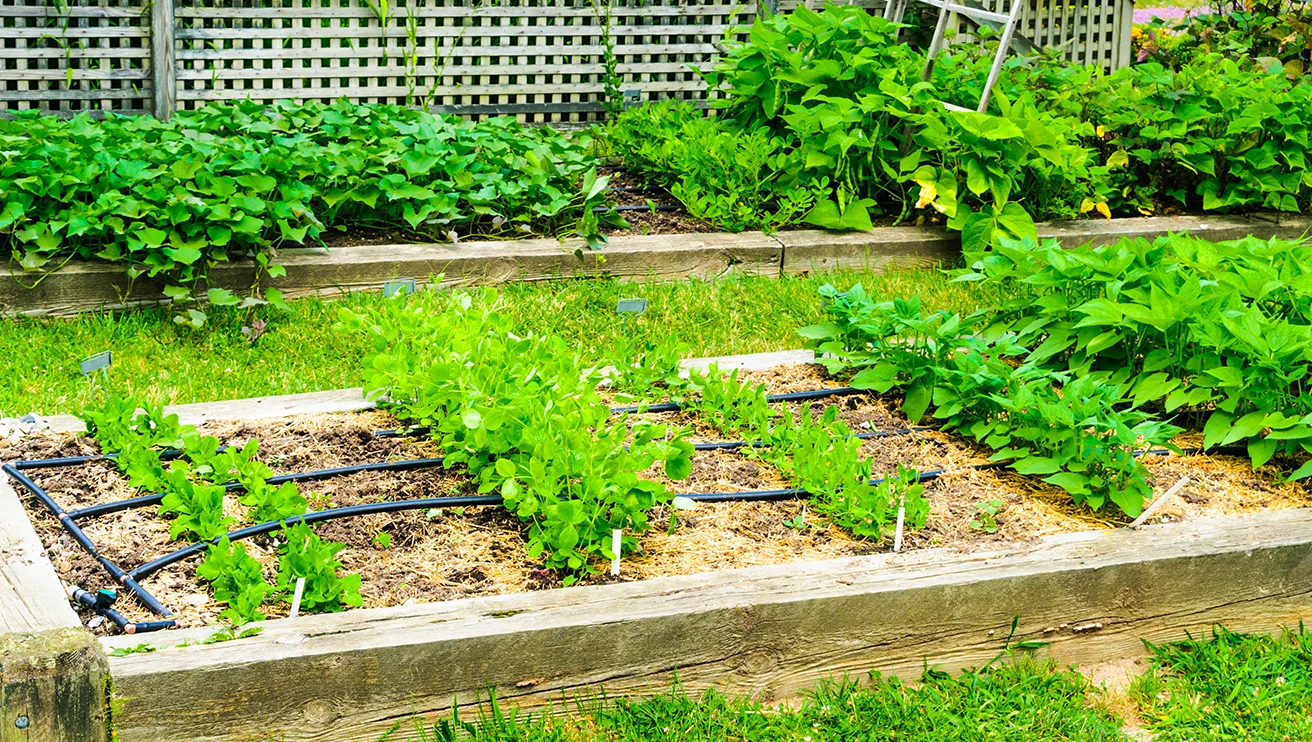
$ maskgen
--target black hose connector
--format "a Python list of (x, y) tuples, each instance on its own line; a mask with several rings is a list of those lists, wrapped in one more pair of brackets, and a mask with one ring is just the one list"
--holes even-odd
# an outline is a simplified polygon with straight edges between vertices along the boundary
[(126, 634), (146, 633), (176, 627), (176, 621), (171, 619), (162, 621), (140, 622), (132, 622), (111, 606), (117, 601), (117, 595), (114, 591), (103, 588), (91, 593), (76, 586), (68, 586), (67, 591), (70, 598), (74, 601), (90, 608), (113, 623)]

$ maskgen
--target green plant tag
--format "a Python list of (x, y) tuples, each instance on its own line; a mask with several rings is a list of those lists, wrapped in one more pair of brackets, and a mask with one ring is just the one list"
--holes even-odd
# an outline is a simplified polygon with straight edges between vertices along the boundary
[(638, 89), (628, 89), (623, 92), (623, 104), (625, 109), (627, 109), (641, 105), (642, 91)]
[(82, 375), (89, 376), (97, 371), (107, 370), (112, 364), (112, 351), (105, 351), (85, 358), (80, 361), (80, 371)]
[(383, 294), (384, 298), (389, 298), (399, 293), (406, 295), (411, 295), (415, 293), (417, 288), (416, 280), (413, 278), (400, 278), (387, 281), (383, 284)]
[(627, 314), (640, 315), (646, 312), (648, 301), (644, 298), (631, 298), (627, 299), (622, 299), (617, 302), (616, 312), (619, 314)]

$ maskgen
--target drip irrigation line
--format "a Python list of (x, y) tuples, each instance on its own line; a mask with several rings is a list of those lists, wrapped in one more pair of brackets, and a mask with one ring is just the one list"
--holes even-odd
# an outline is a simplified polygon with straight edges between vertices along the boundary
[(164, 617), (172, 616), (172, 612), (152, 595), (137, 583), (135, 579), (107, 557), (101, 554), (94, 543), (52, 496), (14, 466), (9, 464), (5, 464), (0, 468), (37, 498), (57, 519), (70, 536), (115, 579), (125, 586), (133, 595), (153, 612)]
[[(118, 454), (98, 454), (82, 456), (45, 459), (29, 460), (14, 462), (13, 467), (18, 470), (29, 470), (55, 468), (81, 465), (97, 461), (112, 461), (118, 459)], [(166, 449), (160, 453), (159, 457), (161, 461), (176, 459), (183, 455), (184, 451), (175, 449)], [(227, 449), (227, 446), (218, 447), (217, 452), (221, 452)]]
[[(856, 389), (851, 387), (837, 387), (824, 389), (776, 394), (766, 396), (767, 403), (806, 401), (826, 398), (834, 396), (844, 396), (867, 393), (869, 390)], [(652, 413), (680, 411), (686, 407), (689, 403), (672, 402), (646, 405), (634, 405), (609, 408), (612, 414), (622, 413), (645, 412)]]
[[(833, 396), (843, 396), (866, 393), (870, 391), (846, 387), (837, 387), (822, 389), (766, 395), (767, 403), (805, 401), (825, 398)], [(676, 412), (685, 408), (687, 403), (670, 402), (653, 404), (612, 407), (608, 410), (612, 414), (619, 414), (639, 412), (653, 413)], [(402, 437), (410, 435), (421, 435), (431, 431), (429, 426), (412, 426), (406, 428), (374, 431), (374, 436), (383, 438)]]
[[(266, 480), (269, 485), (277, 485), (289, 481), (297, 482), (318, 480), (366, 471), (404, 471), (439, 466), (445, 459), (435, 458), (365, 464), (277, 476)], [(89, 506), (67, 512), (67, 517), (75, 521), (142, 507), (158, 505), (164, 496), (161, 492), (132, 498)], [(896, 430), (861, 433), (854, 436), (863, 439), (870, 439), (905, 435), (914, 432), (936, 430), (937, 428), (923, 426)], [(748, 446), (745, 440), (694, 444), (694, 450), (731, 450)], [(230, 483), (224, 486), (230, 491), (245, 488), (239, 483)], [(751, 442), (751, 447), (761, 447), (761, 441)], [(380, 431), (395, 434), (399, 431)]]
[[(392, 462), (379, 462), (326, 469), (271, 477), (266, 482), (270, 485), (278, 485), (288, 482), (313, 481), (369, 471), (401, 471), (439, 466), (443, 463), (444, 458), (431, 458)], [(163, 492), (91, 506), (68, 512), (68, 517), (75, 520), (118, 512), (139, 507), (145, 507), (159, 504), (163, 498)], [(228, 491), (241, 490), (245, 487), (239, 481), (224, 485)]]
[[(401, 512), (409, 510), (504, 505), (504, 499), (499, 495), (471, 495), (391, 501), (343, 507), (308, 513), (277, 521), (271, 521), (243, 528), (214, 539), (194, 543), (132, 569), (128, 574), (131, 578), (142, 579), (159, 570), (198, 554), (225, 538), (232, 542), (272, 532), (288, 525), (302, 523), (307, 525), (344, 518), (381, 513)], [(708, 493), (681, 494), (676, 496), (699, 502), (722, 502), (729, 501), (758, 502), (808, 498), (813, 494), (804, 488)], [(931, 481), (953, 472), (936, 470), (919, 474), (917, 482)], [(998, 461), (968, 467), (979, 471), (1006, 466)], [(888, 478), (870, 479), (870, 485), (876, 486)]]
[(70, 599), (87, 607), (112, 622), (126, 634), (146, 633), (176, 627), (176, 621), (172, 619), (159, 621), (139, 622), (132, 622), (111, 606), (117, 601), (117, 596), (113, 591), (101, 589), (94, 594), (76, 586), (68, 586), (67, 592)]
[[(936, 431), (940, 428), (929, 426), (916, 426), (916, 427), (885, 431), (878, 431), (859, 433), (851, 437), (864, 440), (907, 435), (917, 432)], [(754, 441), (750, 443), (743, 441), (725, 441), (694, 444), (694, 450), (731, 450), (750, 446), (754, 448), (759, 448), (767, 445), (760, 441)]]

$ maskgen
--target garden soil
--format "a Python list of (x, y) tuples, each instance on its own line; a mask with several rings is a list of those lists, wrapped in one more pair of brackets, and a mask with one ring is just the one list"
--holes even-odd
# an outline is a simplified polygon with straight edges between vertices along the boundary
[[(346, 544), (339, 555), (344, 571), (361, 574), (364, 607), (381, 607), (561, 587), (561, 578), (527, 557), (517, 517), (500, 507), (475, 507), (368, 515), (314, 525), (321, 537)], [(927, 527), (906, 533), (904, 549), (946, 548), (963, 551), (1021, 547), (1047, 535), (1123, 526), (1128, 519), (1106, 508), (1099, 512), (1075, 506), (1066, 492), (1012, 472), (974, 468), (988, 461), (984, 450), (957, 436), (929, 430), (862, 441), (862, 454), (873, 461), (876, 475), (895, 471), (898, 463), (946, 474), (924, 486), (932, 508)], [(736, 568), (848, 557), (891, 550), (891, 538), (878, 543), (857, 539), (810, 511), (805, 501), (702, 503), (689, 512), (658, 507), (638, 553), (623, 559), (620, 581)], [(435, 444), (422, 438), (375, 437), (374, 431), (397, 427), (397, 421), (379, 411), (210, 424), (204, 430), (233, 445), (258, 437), (261, 458), (279, 474), (364, 463), (440, 456)], [(1172, 454), (1145, 457), (1159, 494), (1187, 475), (1190, 483), (1152, 520), (1162, 522), (1312, 505), (1312, 489), (1282, 480), (1295, 463), (1275, 461), (1254, 472), (1246, 460), (1223, 456), (1180, 456)], [(364, 472), (300, 485), (315, 510), (381, 501), (475, 494), (475, 487), (459, 469), (436, 468), (401, 472)], [(771, 465), (753, 457), (750, 449), (697, 451), (689, 479), (668, 482), (655, 467), (647, 474), (679, 494), (776, 489), (790, 486)], [(127, 569), (180, 547), (169, 539), (168, 521), (146, 508), (84, 520), (83, 528), (108, 557)], [(68, 509), (137, 496), (109, 461), (84, 466), (30, 471), (34, 479)], [(221, 608), (195, 573), (197, 557), (148, 576), (142, 584), (174, 611), (181, 626), (216, 624)], [(114, 584), (33, 498), (23, 499), (62, 581), (90, 590)], [(891, 431), (911, 427), (892, 399), (856, 394), (810, 403), (813, 412), (830, 403), (855, 432)], [(774, 393), (840, 386), (817, 366), (790, 366), (747, 374)], [(16, 460), (94, 454), (96, 443), (86, 437), (48, 436), (27, 440), (11, 453)], [(697, 443), (726, 439), (690, 412), (648, 416), (669, 425), (692, 425)], [(277, 568), (277, 541), (273, 534), (243, 542), (271, 579)], [(153, 620), (153, 616), (125, 594), (118, 607), (131, 621)], [(980, 507), (992, 503), (996, 524), (980, 518)], [(265, 606), (270, 617), (286, 615), (287, 604)], [(586, 584), (614, 581), (607, 573), (583, 579)], [(1187, 434), (1177, 441), (1183, 448), (1199, 443)], [(234, 498), (230, 498), (232, 516), (241, 514)], [(808, 405), (791, 404), (795, 415)]]

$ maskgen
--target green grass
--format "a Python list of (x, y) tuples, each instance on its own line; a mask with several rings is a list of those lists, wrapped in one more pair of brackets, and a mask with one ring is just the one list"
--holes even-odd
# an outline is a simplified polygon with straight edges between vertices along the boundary
[(1097, 707), (1089, 684), (1081, 675), (1045, 664), (1021, 663), (980, 673), (968, 673), (956, 678), (936, 678), (916, 687), (876, 676), (860, 687), (855, 682), (822, 683), (797, 707), (772, 708), (748, 699), (729, 699), (713, 692), (696, 699), (678, 690), (651, 700), (580, 704), (581, 713), (568, 717), (518, 718), (487, 706), (477, 718), (451, 719), (396, 730), (396, 738), (408, 733), (424, 740), (450, 740), (466, 732), (474, 742), (635, 742), (651, 740), (666, 742), (722, 742), (728, 740), (758, 742), (915, 742), (972, 741), (1119, 742), (1126, 740), (1120, 720)]
[(1312, 739), (1312, 636), (1301, 629), (1278, 637), (1237, 635), (1219, 628), (1212, 640), (1184, 642), (1155, 648), (1152, 668), (1135, 682), (1130, 691), (1156, 742), (1295, 742)]
[(934, 671), (915, 687), (873, 674), (869, 682), (822, 682), (798, 705), (768, 706), (748, 698), (729, 698), (713, 691), (697, 698), (678, 690), (647, 700), (591, 700), (570, 705), (568, 715), (521, 716), (501, 710), (495, 702), (483, 704), (477, 712), (435, 720), (414, 719), (379, 741), (404, 738), (431, 741), (466, 738), (474, 742), (636, 742), (650, 740), (680, 742), (937, 742), (943, 740), (978, 742), (1131, 742), (1149, 737), (1125, 734), (1125, 721), (1110, 709), (1135, 707), (1153, 742), (1302, 742), (1312, 737), (1312, 636), (1301, 629), (1278, 637), (1236, 634), (1217, 628), (1212, 638), (1152, 647), (1150, 669), (1130, 684), (1128, 699), (1118, 691), (1093, 687), (1079, 672), (1025, 659), (953, 678)]
[[(0, 415), (76, 413), (90, 398), (89, 384), (77, 371), (79, 359), (107, 349), (115, 352), (109, 383), (116, 391), (154, 402), (174, 404), (355, 387), (361, 350), (356, 340), (333, 331), (338, 306), (357, 308), (382, 301), (375, 291), (332, 300), (304, 299), (293, 302), (290, 313), (262, 309), (255, 315), (268, 320), (268, 332), (253, 346), (239, 331), (253, 315), (229, 309), (213, 309), (208, 326), (198, 332), (174, 325), (167, 310), (139, 310), (66, 319), (9, 319), (0, 321), (0, 377), (11, 381), (0, 386)], [(731, 277), (708, 281), (626, 284), (604, 279), (507, 285), (502, 293), (509, 312), (525, 330), (555, 333), (571, 341), (588, 359), (599, 359), (612, 340), (626, 329), (613, 312), (618, 298), (642, 295), (650, 300), (649, 311), (635, 323), (635, 333), (675, 332), (697, 356), (739, 354), (801, 347), (796, 328), (816, 321), (822, 314), (816, 290), (827, 281), (843, 287), (860, 280), (877, 296), (919, 296), (927, 307), (971, 311), (981, 304), (978, 287), (952, 283), (939, 271), (909, 270), (880, 275), (851, 271), (779, 280), (755, 277)]]

